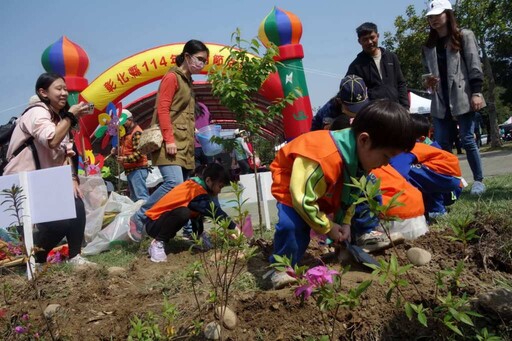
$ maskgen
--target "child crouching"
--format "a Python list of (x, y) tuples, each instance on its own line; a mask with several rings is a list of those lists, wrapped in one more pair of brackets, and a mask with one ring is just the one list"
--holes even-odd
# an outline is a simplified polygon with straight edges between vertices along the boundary
[[(194, 177), (175, 187), (158, 201), (154, 206), (145, 212), (150, 221), (146, 225), (146, 231), (148, 235), (154, 238), (148, 251), (152, 262), (164, 262), (168, 259), (164, 249), (164, 243), (175, 237), (178, 231), (187, 223), (189, 219), (193, 221), (194, 231), (197, 235), (203, 235), (203, 224), (202, 220), (204, 216), (229, 219), (228, 215), (216, 204), (214, 199), (229, 182), (229, 175), (222, 165), (214, 163), (208, 165), (204, 170), (202, 176)], [(236, 224), (231, 220), (228, 229), (236, 229)], [(213, 213), (211, 207), (213, 202)]]
[[(349, 239), (351, 234), (350, 227), (351, 213), (349, 209), (355, 200), (351, 192), (357, 191), (352, 187), (346, 186), (352, 176), (358, 178), (373, 169), (389, 163), (390, 158), (402, 152), (411, 150), (414, 145), (415, 139), (412, 133), (412, 124), (408, 112), (399, 105), (387, 100), (377, 100), (367, 105), (356, 115), (351, 128), (337, 131), (321, 130), (304, 134), (296, 138), (281, 149), (270, 167), (273, 179), (272, 192), (277, 201), (278, 217), (274, 239), (274, 254), (288, 257), (294, 265), (300, 262), (308, 246), (310, 239), (310, 227), (320, 234), (325, 234), (336, 243)], [(275, 289), (281, 288), (295, 280), (283, 272), (273, 272), (271, 279)], [(334, 213), (333, 221), (327, 216)]]

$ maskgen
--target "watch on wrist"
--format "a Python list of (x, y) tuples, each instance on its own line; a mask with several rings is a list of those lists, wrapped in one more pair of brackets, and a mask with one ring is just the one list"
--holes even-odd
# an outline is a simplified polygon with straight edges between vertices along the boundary
[(62, 114), (62, 118), (69, 118), (71, 122), (71, 127), (76, 127), (78, 124), (78, 120), (75, 115), (74, 115), (70, 112), (65, 112)]

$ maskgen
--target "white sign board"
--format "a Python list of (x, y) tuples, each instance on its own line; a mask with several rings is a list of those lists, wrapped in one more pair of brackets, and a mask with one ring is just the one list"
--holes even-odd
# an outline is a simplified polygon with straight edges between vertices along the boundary
[[(257, 174), (260, 182), (260, 186), (262, 190), (262, 196), (261, 200), (262, 200), (266, 228), (271, 230), (270, 218), (270, 214), (268, 205), (268, 201), (273, 199), (271, 192), (272, 179), (271, 172), (262, 172)], [(240, 176), (240, 183), (244, 188), (242, 196), (242, 200), (247, 200), (247, 203), (252, 203), (257, 202), (257, 195), (255, 179), (255, 174), (246, 174)]]
[[(21, 213), (23, 222), (24, 234), (24, 240), (26, 249), (30, 254), (33, 247), (33, 242), (32, 227), (34, 223), (40, 223), (75, 218), (76, 212), (74, 200), (73, 183), (71, 174), (71, 168), (69, 165), (28, 172), (23, 172), (13, 175), (0, 177), (0, 191), (11, 189), (13, 185), (19, 185), (23, 190), (23, 194), (26, 198), (23, 202), (23, 209)], [(16, 223), (16, 218), (12, 216), (13, 211), (9, 211), (0, 217), (0, 227), (7, 227), (12, 225), (13, 219)], [(34, 269), (34, 259), (30, 256), (30, 260), (27, 264), (27, 274), (29, 279), (33, 278), (30, 269)], [(5, 202), (0, 208), (4, 211), (13, 205), (5, 201), (5, 195), (2, 202)]]
[[(72, 179), (70, 166), (57, 167), (27, 172), (27, 188), (23, 188), (23, 193), (30, 206), (32, 223), (35, 224), (45, 222), (67, 219), (71, 219), (76, 217)], [(0, 207), (0, 227), (8, 227), (17, 220), (12, 215), (13, 211), (4, 211), (10, 207), (10, 203), (3, 203)], [(14, 185), (20, 186), (20, 173), (0, 177), (0, 190), (9, 189)], [(6, 197), (2, 195), (1, 202), (5, 201)]]

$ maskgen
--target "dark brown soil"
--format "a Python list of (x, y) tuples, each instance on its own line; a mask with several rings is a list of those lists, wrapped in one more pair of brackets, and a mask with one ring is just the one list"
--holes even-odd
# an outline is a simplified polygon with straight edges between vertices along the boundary
[[(44, 307), (55, 302), (62, 306), (53, 319), (52, 329), (58, 340), (126, 340), (130, 329), (130, 320), (137, 316), (143, 318), (151, 311), (160, 319), (164, 294), (178, 309), (179, 315), (173, 325), (179, 340), (202, 340), (204, 336), (192, 336), (194, 321), (214, 321), (213, 310), (204, 305), (203, 313), (199, 314), (190, 282), (186, 278), (187, 268), (200, 257), (182, 247), (170, 254), (167, 263), (153, 264), (141, 249), (139, 256), (123, 276), (112, 276), (103, 268), (69, 272), (48, 270), (36, 281), (41, 299), (36, 299), (35, 289), (19, 274), (4, 274), (1, 279), (3, 290), (0, 307), (6, 313), (0, 319), (0, 339), (17, 340), (12, 330), (24, 313), (28, 313), (35, 329), (51, 340), (41, 316), (39, 305)], [(327, 333), (320, 313), (313, 300), (302, 302), (294, 296), (292, 289), (272, 290), (268, 281), (261, 278), (268, 269), (268, 257), (272, 248), (268, 242), (260, 241), (258, 254), (247, 264), (241, 277), (252, 280), (252, 288), (244, 289), (240, 281), (234, 286), (228, 305), (238, 314), (238, 324), (234, 331), (223, 330), (223, 339), (232, 340), (314, 340)], [(446, 233), (431, 232), (415, 241), (397, 246), (398, 259), (406, 260), (405, 251), (412, 246), (424, 248), (432, 254), (432, 261), (425, 266), (412, 268), (409, 272), (411, 284), (401, 291), (410, 302), (422, 303), (426, 306), (435, 304), (435, 273), (442, 269), (455, 268), (458, 261), (465, 259), (466, 268), (454, 293), (461, 296), (464, 292), (473, 297), (494, 287), (496, 279), (512, 282), (510, 259), (501, 259), (489, 250), (497, 237), (491, 223), (477, 228), (488, 231), (480, 241), (470, 245), (465, 253), (461, 243), (451, 242), (445, 238)], [(396, 295), (388, 303), (384, 297), (388, 286), (375, 281), (360, 299), (360, 305), (352, 311), (343, 310), (338, 313), (335, 334), (339, 340), (386, 340), (443, 339), (451, 334), (439, 323), (429, 319), (429, 328), (424, 328), (416, 321), (407, 319), (402, 305), (397, 306)], [(358, 264), (351, 264), (351, 270), (343, 276), (342, 283), (347, 290), (372, 277), (371, 272)], [(507, 333), (504, 323), (487, 315), (479, 324), (499, 333)], [(313, 242), (304, 261), (310, 265), (321, 262), (322, 249)], [(199, 302), (206, 302), (209, 289), (207, 282), (203, 282), (198, 294)], [(329, 266), (339, 270), (340, 266), (335, 259), (324, 256)], [(375, 256), (379, 259), (388, 258), (395, 250), (389, 249)]]

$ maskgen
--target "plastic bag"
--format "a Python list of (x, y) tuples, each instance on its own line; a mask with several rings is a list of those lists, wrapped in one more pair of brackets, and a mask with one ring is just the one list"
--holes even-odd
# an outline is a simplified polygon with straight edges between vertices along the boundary
[(425, 216), (423, 215), (417, 217), (401, 220), (403, 221), (394, 221), (387, 223), (389, 228), (389, 233), (400, 232), (406, 240), (413, 240), (425, 234), (429, 231)]
[[(160, 172), (158, 167), (153, 167), (149, 172), (148, 176), (146, 180), (146, 185), (148, 188), (152, 188), (157, 186), (158, 185), (163, 182), (163, 177)], [(124, 171), (119, 175), (119, 179), (122, 181), (127, 182), (127, 177)]]
[(82, 192), (86, 215), (86, 224), (84, 234), (85, 242), (91, 242), (96, 235), (101, 229), (105, 210), (105, 205), (108, 199), (107, 189), (105, 183), (101, 177), (97, 176), (90, 176), (88, 177), (80, 177), (80, 188)]
[(112, 192), (106, 205), (105, 206), (105, 211), (112, 212), (120, 212), (112, 222), (105, 228), (99, 232), (96, 236), (82, 251), (82, 255), (95, 255), (107, 250), (110, 248), (111, 242), (116, 241), (128, 241), (129, 239), (128, 234), (130, 217), (141, 207), (144, 201), (140, 200), (135, 203), (132, 202), (128, 197)]

